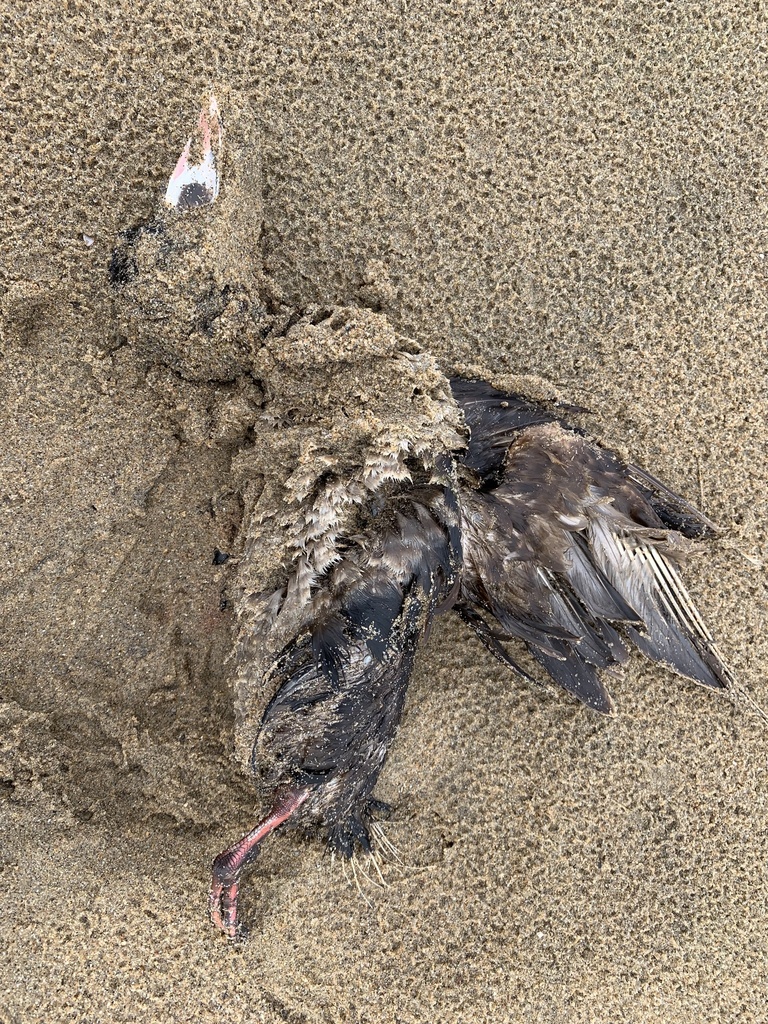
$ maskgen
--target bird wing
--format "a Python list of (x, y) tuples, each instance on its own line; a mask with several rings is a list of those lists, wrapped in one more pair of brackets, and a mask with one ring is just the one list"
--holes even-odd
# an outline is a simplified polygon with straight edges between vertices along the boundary
[(501, 641), (518, 638), (555, 681), (596, 711), (610, 712), (612, 704), (601, 674), (627, 659), (627, 639), (650, 658), (703, 685), (726, 688), (733, 681), (710, 634), (683, 584), (677, 569), (691, 543), (685, 538), (706, 536), (714, 526), (690, 505), (643, 471), (623, 464), (615, 454), (596, 444), (546, 410), (511, 394), (506, 396), (482, 382), (463, 381), (452, 387), (472, 433), (464, 463), (469, 470), (461, 485), (464, 564), (459, 610), (489, 648), (504, 660), (511, 660)]

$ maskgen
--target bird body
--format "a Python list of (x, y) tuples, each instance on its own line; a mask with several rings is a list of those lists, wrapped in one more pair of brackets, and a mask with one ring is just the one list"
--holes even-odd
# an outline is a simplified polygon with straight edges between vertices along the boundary
[[(715, 689), (730, 686), (731, 677), (680, 579), (677, 567), (695, 538), (712, 531), (711, 524), (682, 499), (559, 419), (554, 411), (480, 381), (453, 378), (446, 408), (459, 407), (466, 427), (453, 450), (422, 449), (396, 464), (369, 459), (343, 484), (331, 473), (299, 502), (305, 534), (284, 587), (265, 596), (256, 614), (256, 631), (275, 630), (286, 602), (296, 604), (289, 631), (294, 634), (261, 680), (274, 694), (262, 715), (251, 750), (251, 767), (276, 798), (267, 820), (320, 831), (332, 849), (349, 857), (357, 845), (369, 853), (373, 789), (399, 724), (416, 649), (438, 611), (455, 610), (503, 663), (530, 679), (504, 645), (519, 640), (554, 681), (595, 711), (608, 714), (613, 708), (602, 674), (627, 660), (630, 644), (678, 673)], [(213, 920), (227, 935), (236, 935), (236, 895), (241, 870), (265, 835), (257, 829), (254, 845), (225, 851), (214, 866)], [(249, 676), (259, 661), (241, 647), (240, 672)], [(404, 433), (398, 450), (414, 453), (414, 441)], [(253, 605), (245, 617), (245, 634), (252, 629)], [(292, 807), (289, 817), (280, 817), (274, 808)], [(339, 504), (348, 511), (343, 521), (337, 514)]]
[[(235, 258), (258, 232), (259, 200), (241, 165), (248, 146), (235, 147), (234, 188), (221, 181), (222, 120), (213, 101), (199, 123), (200, 164), (192, 163), (190, 139), (168, 184), (167, 205), (154, 221), (125, 231), (109, 269), (137, 351), (169, 362), (183, 376), (247, 373), (258, 379), (265, 401), (234, 468), (244, 496), (243, 550), (235, 585), (238, 622), (235, 679), (238, 756), (271, 795), (270, 809), (256, 827), (214, 861), (210, 906), (213, 923), (230, 938), (238, 934), (237, 905), (241, 875), (270, 833), (283, 826), (318, 832), (343, 857), (371, 847), (369, 824), (377, 805), (373, 790), (399, 725), (418, 647), (439, 613), (457, 612), (501, 662), (530, 679), (510, 645), (521, 645), (549, 677), (595, 712), (613, 710), (603, 675), (628, 659), (631, 648), (709, 688), (727, 688), (734, 682), (679, 576), (680, 565), (695, 540), (709, 537), (715, 527), (690, 504), (565, 421), (561, 407), (528, 399), (477, 377), (449, 376), (413, 342), (399, 337), (383, 314), (345, 307), (291, 309), (262, 297), (263, 271), (255, 254), (242, 269)], [(182, 317), (168, 320), (164, 296), (180, 289)]]

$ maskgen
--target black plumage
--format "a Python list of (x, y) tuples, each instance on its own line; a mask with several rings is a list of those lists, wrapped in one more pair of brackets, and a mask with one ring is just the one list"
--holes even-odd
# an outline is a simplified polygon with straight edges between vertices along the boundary
[[(276, 693), (266, 708), (253, 750), (252, 767), (275, 794), (272, 812), (246, 843), (222, 854), (214, 864), (213, 921), (229, 935), (236, 934), (236, 903), (239, 875), (271, 823), (319, 827), (335, 851), (350, 857), (356, 844), (370, 851), (368, 828), (373, 789), (399, 723), (416, 648), (436, 610), (454, 609), (501, 661), (528, 678), (504, 644), (518, 639), (555, 682), (597, 712), (608, 713), (613, 707), (601, 673), (627, 660), (629, 641), (652, 659), (706, 686), (727, 687), (730, 675), (678, 576), (678, 565), (690, 538), (711, 530), (711, 523), (657, 482), (559, 420), (555, 412), (482, 382), (454, 378), (450, 385), (467, 424), (466, 446), (452, 454), (438, 484), (418, 485), (410, 479), (375, 493), (353, 527), (356, 537), (333, 566), (313, 583), (307, 629), (287, 645), (267, 678)], [(673, 516), (681, 531), (668, 527)]]
[(530, 679), (510, 644), (522, 644), (551, 679), (596, 712), (612, 710), (604, 672), (626, 661), (631, 646), (682, 675), (715, 689), (731, 686), (732, 678), (679, 577), (679, 566), (694, 541), (712, 535), (714, 524), (649, 474), (623, 461), (562, 419), (565, 408), (545, 406), (477, 379), (447, 378), (432, 358), (397, 336), (384, 316), (347, 308), (294, 310), (262, 300), (263, 271), (253, 249), (261, 204), (248, 138), (234, 148), (235, 187), (219, 197), (223, 125), (213, 98), (198, 123), (200, 163), (191, 163), (189, 140), (166, 192), (166, 205), (150, 223), (124, 232), (108, 269), (131, 344), (147, 359), (162, 360), (192, 381), (259, 373), (267, 397), (243, 489), (261, 479), (260, 496), (244, 520), (245, 545), (239, 571), (236, 701), (239, 743), (251, 770), (271, 796), (271, 808), (258, 826), (215, 859), (209, 907), (214, 924), (231, 938), (238, 934), (237, 905), (241, 875), (271, 831), (283, 826), (318, 832), (343, 857), (371, 849), (369, 825), (377, 805), (373, 791), (400, 722), (416, 651), (436, 615), (453, 609), (504, 664)]
[(290, 820), (292, 827), (321, 829), (333, 851), (350, 858), (357, 844), (370, 853), (368, 823), (376, 804), (372, 792), (398, 727), (417, 648), (438, 609), (454, 601), (461, 562), (459, 518), (450, 476), (434, 466), (420, 485), (412, 480), (377, 486), (369, 501), (358, 509), (355, 538), (345, 542), (339, 560), (314, 584), (308, 627), (287, 644), (267, 674), (266, 685), (276, 692), (266, 707), (253, 749), (251, 767), (274, 795), (272, 811), (249, 837), (215, 859), (211, 911), (214, 922), (229, 936), (236, 935), (236, 903), (240, 873), (254, 856), (269, 824)]

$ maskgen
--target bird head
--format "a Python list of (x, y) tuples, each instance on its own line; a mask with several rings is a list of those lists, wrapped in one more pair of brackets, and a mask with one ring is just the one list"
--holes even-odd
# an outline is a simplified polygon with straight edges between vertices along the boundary
[(225, 129), (217, 100), (212, 94), (204, 105), (151, 218), (122, 232), (109, 264), (120, 331), (143, 359), (165, 363), (185, 378), (193, 380), (229, 380), (246, 371), (259, 344), (259, 322), (268, 317), (262, 306), (263, 278), (259, 239), (262, 216), (259, 148), (253, 132), (254, 117), (240, 110), (233, 96), (227, 100), (233, 127)]

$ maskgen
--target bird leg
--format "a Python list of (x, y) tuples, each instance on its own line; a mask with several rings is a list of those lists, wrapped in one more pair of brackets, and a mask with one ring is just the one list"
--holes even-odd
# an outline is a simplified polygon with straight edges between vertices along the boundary
[(233, 845), (220, 853), (213, 862), (212, 881), (209, 899), (209, 912), (213, 924), (229, 938), (237, 938), (237, 902), (242, 872), (258, 855), (261, 842), (273, 831), (288, 820), (298, 810), (309, 794), (309, 789), (281, 789), (275, 796), (271, 810), (254, 828)]

